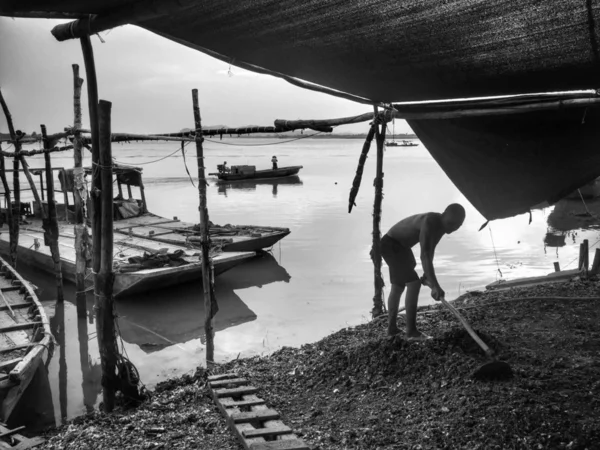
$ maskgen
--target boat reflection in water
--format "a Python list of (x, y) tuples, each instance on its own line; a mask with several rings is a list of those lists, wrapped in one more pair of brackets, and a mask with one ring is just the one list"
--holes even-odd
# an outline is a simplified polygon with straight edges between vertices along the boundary
[(239, 190), (256, 190), (258, 185), (268, 185), (272, 186), (272, 191), (273, 197), (276, 197), (278, 193), (278, 185), (295, 185), (299, 186), (303, 184), (299, 176), (289, 176), (287, 177), (268, 179), (249, 180), (231, 181), (224, 181), (220, 180), (215, 183), (218, 188), (218, 193), (227, 196), (228, 189)]
[[(165, 295), (165, 291), (147, 293), (138, 297), (129, 297), (116, 303), (119, 320), (119, 326), (122, 339), (129, 343), (136, 344), (148, 354), (173, 345), (181, 344), (199, 338), (204, 342), (204, 315), (203, 292), (201, 283), (190, 283), (179, 287), (169, 296)], [(214, 286), (219, 309), (213, 320), (213, 327), (216, 332), (238, 325), (255, 320), (257, 316), (240, 298), (234, 291), (251, 287), (257, 287), (279, 281), (289, 282), (290, 276), (271, 254), (263, 252), (249, 264), (235, 268), (220, 278), (220, 282)]]

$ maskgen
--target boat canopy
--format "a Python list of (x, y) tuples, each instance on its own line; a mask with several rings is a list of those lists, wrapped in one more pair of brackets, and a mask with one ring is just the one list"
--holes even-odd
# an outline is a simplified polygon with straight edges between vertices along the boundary
[[(450, 2), (435, 0), (308, 0), (300, 2), (293, 0), (156, 0), (145, 2), (130, 0), (7, 0), (0, 4), (0, 15), (23, 17), (86, 18), (91, 14), (130, 17), (138, 26), (233, 64), (250, 64), (278, 74), (300, 79), (377, 102), (403, 102), (454, 99), (597, 88), (600, 80), (600, 3), (587, 0), (455, 0)], [(575, 110), (559, 112), (444, 120), (410, 120), (410, 125), (431, 154), (472, 204), (489, 220), (522, 213), (543, 200), (552, 201), (599, 175), (598, 131), (600, 126), (597, 110)]]

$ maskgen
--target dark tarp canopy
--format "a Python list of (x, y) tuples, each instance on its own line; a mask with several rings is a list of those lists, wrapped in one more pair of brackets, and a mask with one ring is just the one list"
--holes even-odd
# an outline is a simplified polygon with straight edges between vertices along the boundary
[[(218, 0), (187, 1), (151, 0), (136, 3), (141, 10), (159, 11), (161, 6), (176, 5), (168, 14), (139, 21), (138, 25), (180, 43), (220, 57), (234, 65), (243, 62), (375, 101), (400, 102), (519, 94), (595, 88), (600, 81), (600, 3), (589, 0), (397, 0)], [(524, 212), (540, 201), (553, 200), (600, 174), (598, 150), (600, 123), (598, 112), (590, 109), (583, 124), (584, 109), (519, 115), (443, 120), (411, 120), (410, 124), (433, 156), (463, 193), (487, 219), (501, 218)], [(0, 14), (25, 17), (86, 17), (90, 14), (118, 13), (119, 8), (135, 3), (129, 0), (6, 0), (0, 4)]]
[[(171, 4), (176, 6), (166, 15), (141, 22), (137, 25), (194, 48), (203, 48), (227, 56), (235, 66), (236, 59), (291, 76), (377, 101), (416, 101), (588, 88), (596, 86), (600, 77), (600, 3), (589, 0), (396, 0), (204, 0), (181, 2), (184, 6), (179, 8), (172, 0), (139, 1), (151, 11), (156, 4)], [(49, 17), (86, 17), (89, 13), (103, 14), (134, 1), (128, 0), (5, 0), (0, 7), (0, 15)]]

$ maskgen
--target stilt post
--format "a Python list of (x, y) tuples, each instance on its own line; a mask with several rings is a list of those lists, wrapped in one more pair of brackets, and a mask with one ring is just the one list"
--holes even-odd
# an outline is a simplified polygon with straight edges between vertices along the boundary
[(600, 248), (596, 248), (595, 254), (590, 272), (592, 274), (599, 274), (600, 272)]
[(193, 88), (192, 92), (194, 117), (195, 121), (195, 138), (198, 169), (199, 210), (200, 214), (201, 246), (202, 270), (202, 277), (204, 294), (205, 316), (206, 352), (206, 359), (207, 365), (214, 362), (214, 336), (212, 324), (212, 317), (217, 313), (217, 306), (212, 283), (211, 268), (212, 264), (209, 255), (210, 242), (209, 225), (209, 218), (207, 206), (205, 169), (203, 151), (203, 142), (200, 112), (198, 98), (198, 90)]
[(93, 249), (92, 265), (94, 273), (98, 273), (100, 269), (100, 248), (101, 237), (100, 232), (101, 228), (100, 203), (100, 171), (98, 170), (99, 158), (98, 108), (98, 91), (94, 57), (92, 44), (89, 36), (85, 36), (80, 39), (86, 73), (89, 112), (92, 147), (92, 184), (90, 198), (90, 213), (92, 224), (92, 241)]
[(101, 236), (101, 247), (94, 247), (95, 260), (100, 259), (100, 269), (95, 276), (95, 303), (97, 318), (96, 323), (98, 343), (101, 358), (104, 410), (110, 413), (114, 407), (117, 384), (116, 370), (117, 366), (118, 352), (116, 337), (113, 286), (114, 276), (113, 267), (113, 182), (111, 138), (111, 102), (101, 100), (98, 105), (99, 133), (99, 160), (96, 170), (100, 173), (101, 189), (101, 203), (100, 212), (96, 209), (94, 213), (101, 216), (101, 228), (93, 230), (93, 237), (97, 234)]
[(383, 193), (383, 158), (386, 124), (386, 118), (379, 119), (378, 109), (375, 105), (374, 110), (374, 115), (377, 149), (376, 177), (374, 181), (375, 193), (373, 216), (373, 240), (371, 256), (374, 264), (374, 283), (375, 293), (373, 299), (372, 317), (377, 317), (385, 312), (383, 297), (383, 279), (381, 273), (382, 260), (381, 251), (381, 233), (380, 229), (381, 215), (381, 209)]
[[(58, 241), (59, 237), (59, 232), (56, 208), (54, 188), (54, 181), (50, 153), (44, 153), (45, 163), (45, 167), (47, 194), (47, 202), (48, 206), (47, 213), (43, 213), (43, 224), (45, 245), (50, 247), (54, 268), (57, 293), (57, 302), (64, 302), (62, 271)], [(52, 148), (48, 139), (45, 125), (41, 125), (43, 144), (45, 149)]]
[(84, 180), (84, 172), (82, 164), (82, 144), (79, 131), (82, 127), (81, 92), (83, 81), (79, 76), (79, 67), (76, 63), (72, 65), (73, 75), (74, 97), (74, 138), (73, 142), (74, 150), (74, 187), (73, 191), (75, 214), (74, 228), (75, 240), (76, 266), (76, 293), (77, 315), (79, 318), (86, 317), (87, 311), (86, 305), (85, 278), (87, 266), (87, 251), (89, 244), (89, 236), (87, 226), (85, 222), (85, 203), (87, 199), (87, 189)]
[[(7, 208), (8, 212), (10, 243), (9, 242), (11, 264), (16, 270), (17, 260), (17, 252), (19, 236), (20, 212), (20, 198), (19, 175), (19, 159), (15, 156), (13, 163), (14, 172), (13, 173), (13, 190), (14, 206), (10, 198), (10, 194), (6, 197), (8, 201)], [(10, 135), (15, 148), (15, 152), (21, 151), (21, 144), (15, 131), (10, 112), (0, 90), (0, 101), (8, 126)], [(3, 156), (1, 161), (5, 162)], [(8, 194), (9, 189), (5, 189)], [(4, 175), (3, 183), (6, 178)], [(3, 167), (3, 173), (5, 168)]]

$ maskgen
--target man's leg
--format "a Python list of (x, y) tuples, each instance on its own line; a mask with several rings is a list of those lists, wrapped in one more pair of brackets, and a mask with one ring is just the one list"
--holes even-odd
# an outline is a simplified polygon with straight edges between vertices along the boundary
[(409, 337), (417, 337), (423, 334), (416, 328), (416, 318), (418, 298), (420, 290), (421, 284), (420, 280), (416, 280), (411, 282), (407, 283), (407, 292), (405, 300), (406, 312), (406, 321), (407, 325), (406, 330), (406, 335)]
[(392, 336), (401, 333), (397, 325), (397, 317), (399, 308), (399, 304), (401, 296), (404, 290), (404, 285), (398, 286), (400, 285), (392, 284), (391, 290), (388, 299), (388, 335)]

